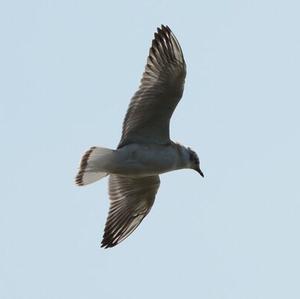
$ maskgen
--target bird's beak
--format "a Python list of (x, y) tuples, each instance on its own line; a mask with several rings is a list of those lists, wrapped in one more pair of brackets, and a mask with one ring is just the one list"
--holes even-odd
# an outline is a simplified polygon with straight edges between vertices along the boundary
[(197, 171), (203, 178), (204, 176), (204, 175), (200, 168), (200, 167), (196, 168), (195, 171)]

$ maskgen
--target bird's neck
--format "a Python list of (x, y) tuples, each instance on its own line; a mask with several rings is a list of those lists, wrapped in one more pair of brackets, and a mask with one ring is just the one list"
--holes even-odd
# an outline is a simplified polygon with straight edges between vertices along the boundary
[(184, 146), (178, 143), (174, 143), (174, 145), (176, 148), (178, 152), (178, 159), (177, 164), (178, 162), (178, 167), (179, 169), (184, 168), (190, 168), (190, 164), (189, 153), (188, 149)]

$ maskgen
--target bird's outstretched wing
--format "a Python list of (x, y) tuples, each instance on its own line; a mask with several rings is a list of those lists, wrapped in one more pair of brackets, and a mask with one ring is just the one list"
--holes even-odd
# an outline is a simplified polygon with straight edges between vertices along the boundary
[(168, 26), (162, 26), (157, 31), (154, 36), (139, 90), (136, 92), (131, 101), (123, 123), (123, 128), (121, 140), (119, 144), (119, 148), (127, 144), (134, 143), (152, 143), (165, 144), (170, 142), (169, 131), (169, 125), (170, 119), (181, 97), (183, 92), (186, 73), (186, 66), (181, 48), (176, 38)]
[(101, 246), (106, 248), (115, 246), (129, 236), (133, 232), (143, 219), (149, 212), (154, 202), (155, 196), (158, 190), (160, 183), (159, 176), (150, 176), (138, 178), (120, 176), (118, 175), (110, 175), (109, 180), (110, 209), (106, 224), (103, 238)]

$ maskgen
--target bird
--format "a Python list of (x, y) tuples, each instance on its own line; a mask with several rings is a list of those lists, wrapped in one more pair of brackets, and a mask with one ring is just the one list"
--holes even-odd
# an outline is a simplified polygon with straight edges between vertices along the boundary
[(107, 248), (114, 247), (128, 237), (139, 225), (152, 208), (160, 183), (160, 174), (181, 169), (193, 169), (204, 177), (198, 156), (195, 151), (171, 140), (169, 130), (170, 119), (183, 93), (186, 74), (186, 65), (181, 47), (176, 37), (168, 26), (162, 25), (154, 34), (144, 72), (138, 89), (131, 100), (123, 122), (121, 139), (116, 149), (94, 146), (87, 150), (81, 159), (78, 172), (75, 178), (75, 183), (81, 187), (97, 181), (109, 175), (109, 192), (110, 204), (109, 211), (105, 226), (101, 247)]

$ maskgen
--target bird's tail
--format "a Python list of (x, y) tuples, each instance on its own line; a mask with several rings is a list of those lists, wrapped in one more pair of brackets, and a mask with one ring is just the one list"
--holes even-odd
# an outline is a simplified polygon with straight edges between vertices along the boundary
[(105, 148), (99, 147), (91, 147), (83, 156), (81, 160), (79, 170), (76, 176), (75, 181), (77, 185), (82, 186), (92, 183), (108, 175), (108, 174), (105, 170), (105, 165), (113, 152), (113, 150)]

